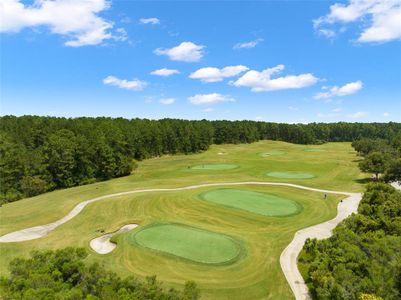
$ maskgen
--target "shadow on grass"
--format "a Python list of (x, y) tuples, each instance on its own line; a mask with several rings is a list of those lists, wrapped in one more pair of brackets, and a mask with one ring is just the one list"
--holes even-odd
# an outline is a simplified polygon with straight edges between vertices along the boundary
[(374, 180), (369, 177), (365, 177), (367, 178), (357, 179), (355, 179), (354, 182), (356, 182), (360, 184), (366, 184), (372, 182), (374, 182)]

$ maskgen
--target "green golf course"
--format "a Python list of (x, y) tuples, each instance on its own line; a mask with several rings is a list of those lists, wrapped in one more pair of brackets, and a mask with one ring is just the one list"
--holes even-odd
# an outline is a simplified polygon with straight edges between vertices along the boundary
[(271, 151), (265, 152), (258, 154), (262, 157), (267, 157), (271, 156), (282, 155), (286, 154), (286, 152), (281, 150), (274, 150), (276, 151)]
[[(15, 257), (27, 257), (33, 249), (43, 250), (69, 247), (84, 247), (89, 251), (88, 262), (97, 262), (121, 276), (133, 275), (140, 278), (155, 275), (167, 286), (181, 288), (186, 280), (194, 280), (201, 290), (202, 299), (292, 299), (293, 295), (280, 268), (279, 257), (284, 248), (289, 244), (297, 230), (329, 220), (335, 216), (337, 204), (344, 196), (329, 194), (325, 200), (322, 193), (284, 186), (267, 186), (248, 184), (237, 186), (219, 186), (219, 183), (236, 182), (279, 182), (292, 183), (314, 188), (353, 192), (362, 191), (365, 175), (357, 168), (357, 157), (349, 143), (329, 143), (318, 146), (325, 151), (312, 155), (304, 150), (306, 146), (274, 141), (263, 141), (251, 144), (212, 145), (209, 150), (197, 154), (166, 156), (141, 161), (132, 175), (102, 182), (55, 191), (3, 205), (0, 209), (0, 235), (30, 227), (51, 223), (63, 217), (80, 202), (109, 194), (144, 189), (166, 189), (209, 184), (213, 186), (173, 191), (144, 192), (117, 196), (88, 204), (78, 215), (41, 238), (22, 242), (0, 243), (0, 275), (8, 273), (7, 265)], [(90, 241), (106, 232), (114, 232), (126, 224), (140, 224), (137, 228), (127, 233), (119, 234), (111, 239), (118, 245), (111, 253), (104, 255), (94, 252), (89, 246)], [(283, 151), (284, 153), (263, 158), (259, 153)], [(265, 175), (272, 172), (283, 174), (287, 177), (274, 177)], [(310, 174), (314, 176), (304, 176), (300, 181), (299, 174)]]
[(301, 172), (294, 172), (288, 171), (290, 172), (269, 172), (265, 174), (270, 177), (271, 177), (287, 179), (310, 179), (316, 177), (315, 175), (309, 173)]
[(240, 243), (225, 235), (179, 224), (156, 224), (147, 227), (130, 236), (134, 245), (137, 244), (143, 247), (169, 254), (174, 256), (183, 258), (192, 261), (207, 264), (222, 264), (232, 261), (239, 256), (241, 250)]
[(202, 165), (198, 165), (191, 167), (191, 169), (196, 170), (227, 170), (239, 168), (239, 166), (234, 164), (204, 164)]
[(208, 191), (199, 195), (200, 198), (209, 202), (243, 210), (250, 212), (267, 216), (286, 216), (296, 214), (302, 210), (302, 206), (294, 201), (271, 194), (235, 189), (219, 189)]

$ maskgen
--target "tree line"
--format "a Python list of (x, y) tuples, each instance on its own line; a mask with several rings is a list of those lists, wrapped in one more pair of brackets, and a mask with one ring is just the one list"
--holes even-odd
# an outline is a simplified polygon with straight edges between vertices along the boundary
[[(352, 145), (359, 155), (365, 158), (358, 164), (361, 171), (374, 174), (374, 179), (377, 181), (381, 179), (386, 182), (401, 182), (401, 137), (395, 136), (389, 140), (381, 139), (363, 138), (352, 143)], [(380, 174), (383, 177), (379, 178)]]
[(30, 258), (17, 258), (11, 261), (9, 265), (10, 276), (0, 278), (0, 297), (5, 300), (20, 299), (79, 300), (108, 300), (112, 299), (121, 300), (196, 300), (200, 298), (200, 292), (195, 283), (190, 281), (186, 282), (184, 288), (180, 291), (173, 288), (165, 288), (161, 282), (157, 281), (155, 276), (148, 277), (144, 280), (140, 280), (134, 277), (121, 278), (114, 273), (106, 270), (103, 266), (96, 263), (92, 264), (85, 264), (84, 261), (87, 256), (85, 249), (79, 248), (66, 248), (53, 251), (34, 251)]
[(0, 120), (0, 204), (40, 194), (47, 191), (91, 183), (112, 178), (128, 175), (135, 169), (137, 161), (156, 156), (181, 153), (188, 154), (207, 150), (211, 144), (240, 143), (249, 143), (266, 139), (283, 141), (302, 144), (314, 144), (332, 141), (352, 141), (365, 137), (384, 139), (390, 139), (398, 136), (401, 140), (401, 123), (330, 123), (292, 124), (246, 121), (211, 121), (203, 120), (195, 121), (172, 119), (153, 120), (141, 119), (105, 118), (65, 118), (30, 116), (2, 116)]
[(401, 192), (384, 183), (370, 183), (367, 187), (358, 209), (358, 214), (350, 216), (336, 227), (331, 238), (324, 240), (308, 239), (298, 259), (300, 269), (314, 298), (324, 300), (347, 300), (380, 299), (392, 300), (401, 299)]

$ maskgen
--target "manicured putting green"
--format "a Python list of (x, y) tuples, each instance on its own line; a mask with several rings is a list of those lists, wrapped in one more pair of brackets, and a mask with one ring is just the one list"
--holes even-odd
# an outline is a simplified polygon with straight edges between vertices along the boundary
[(232, 262), (240, 255), (241, 249), (241, 244), (232, 238), (226, 235), (204, 230), (197, 228), (179, 224), (156, 224), (145, 228), (129, 237), (130, 239), (141, 246), (172, 255), (200, 263), (211, 264), (222, 264)]
[(282, 155), (286, 154), (286, 152), (281, 150), (274, 150), (266, 152), (265, 152), (258, 154), (263, 157), (275, 156)]
[(267, 176), (272, 177), (288, 179), (308, 179), (316, 177), (314, 174), (307, 173), (301, 172), (292, 172), (288, 171), (290, 172), (272, 172), (266, 173)]
[(239, 166), (235, 164), (205, 164), (203, 165), (198, 165), (191, 167), (191, 169), (198, 170), (226, 170), (239, 168)]
[(199, 195), (200, 198), (207, 201), (233, 208), (239, 209), (258, 214), (266, 216), (286, 216), (296, 214), (302, 210), (302, 206), (295, 201), (271, 194), (237, 189), (217, 189), (205, 192)]
[(304, 149), (305, 152), (323, 152), (326, 150), (320, 149)]

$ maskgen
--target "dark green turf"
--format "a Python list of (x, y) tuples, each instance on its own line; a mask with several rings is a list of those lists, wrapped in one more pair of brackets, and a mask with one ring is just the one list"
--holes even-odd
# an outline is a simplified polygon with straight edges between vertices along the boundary
[(243, 210), (249, 212), (267, 216), (287, 216), (295, 214), (302, 210), (302, 206), (295, 201), (272, 194), (251, 191), (238, 189), (232, 189), (228, 188), (226, 189), (217, 189), (208, 191), (200, 194), (199, 197), (204, 200), (229, 207)]
[(211, 264), (225, 264), (233, 262), (239, 257), (242, 251), (241, 243), (226, 235), (180, 224), (155, 224), (146, 227), (138, 232), (132, 234), (129, 238), (131, 241), (143, 247), (167, 254), (193, 261), (198, 263)]

